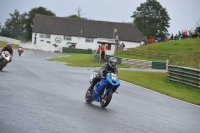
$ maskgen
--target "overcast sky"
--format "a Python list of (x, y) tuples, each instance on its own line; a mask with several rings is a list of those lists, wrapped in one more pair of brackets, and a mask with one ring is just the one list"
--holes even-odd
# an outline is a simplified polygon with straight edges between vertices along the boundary
[[(0, 20), (2, 27), (7, 19), (10, 18), (9, 13), (13, 13), (16, 8), (20, 13), (29, 12), (33, 8), (41, 6), (46, 8), (50, 10), (60, 17), (68, 16), (73, 14), (77, 14), (77, 10), (80, 6), (82, 16), (90, 19), (105, 21), (118, 22), (132, 22), (133, 18), (130, 17), (136, 9), (142, 3), (146, 2), (146, 0), (0, 0)], [(169, 15), (171, 19), (170, 22), (170, 27), (168, 30), (171, 35), (171, 33), (175, 34), (179, 31), (185, 29), (190, 30), (191, 28), (195, 29), (195, 25), (197, 21), (200, 21), (200, 0), (156, 0), (165, 8), (166, 8)]]

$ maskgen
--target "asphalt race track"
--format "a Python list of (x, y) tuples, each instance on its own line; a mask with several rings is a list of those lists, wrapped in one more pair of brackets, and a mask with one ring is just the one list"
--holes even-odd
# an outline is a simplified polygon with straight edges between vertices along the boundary
[(89, 75), (93, 73), (93, 68), (70, 67), (58, 62), (50, 62), (44, 58), (64, 56), (62, 54), (49, 52), (25, 50), (25, 51), (20, 58), (15, 50), (13, 61), (5, 67), (1, 73), (0, 71), (0, 133), (200, 133), (200, 107), (195, 105), (172, 98), (149, 90), (123, 81), (121, 81), (121, 85), (118, 89), (118, 94), (114, 94), (110, 104), (105, 108), (101, 108), (99, 103), (95, 102), (88, 104), (85, 101), (85, 93), (89, 86)]

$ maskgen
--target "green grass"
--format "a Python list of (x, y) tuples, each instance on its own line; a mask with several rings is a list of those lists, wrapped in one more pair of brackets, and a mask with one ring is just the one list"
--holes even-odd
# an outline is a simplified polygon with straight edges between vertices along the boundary
[(167, 78), (167, 73), (149, 72), (141, 72), (121, 70), (120, 69), (119, 74), (120, 79), (137, 85), (144, 87), (157, 92), (173, 97), (191, 103), (198, 105), (200, 105), (200, 90), (192, 88), (193, 87), (185, 86), (185, 85), (170, 81)]
[[(7, 42), (4, 42), (0, 41), (0, 48), (2, 48), (6, 46), (7, 44)], [(19, 47), (19, 45), (13, 44), (12, 45), (13, 49), (18, 49)]]
[(195, 52), (190, 54), (183, 54), (175, 56), (170, 57), (169, 62), (169, 64), (171, 64), (179, 66), (184, 66), (192, 68), (200, 69), (200, 50), (199, 52)]
[[(67, 57), (63, 57), (48, 59), (51, 61), (56, 61), (63, 62), (70, 66), (74, 66), (87, 67), (101, 67), (105, 61), (101, 62), (94, 62), (94, 55), (92, 54), (70, 54), (72, 55)], [(118, 65), (119, 69), (121, 67), (125, 68), (126, 66), (126, 68), (130, 66)]]

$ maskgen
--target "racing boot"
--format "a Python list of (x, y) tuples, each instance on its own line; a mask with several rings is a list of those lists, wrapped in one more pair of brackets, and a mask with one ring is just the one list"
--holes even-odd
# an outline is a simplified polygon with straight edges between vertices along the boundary
[(88, 90), (91, 92), (93, 92), (94, 84), (92, 83), (89, 88)]
[(88, 90), (92, 93), (93, 91), (94, 86), (95, 86), (100, 79), (97, 77), (96, 78), (95, 77), (91, 83), (91, 85)]

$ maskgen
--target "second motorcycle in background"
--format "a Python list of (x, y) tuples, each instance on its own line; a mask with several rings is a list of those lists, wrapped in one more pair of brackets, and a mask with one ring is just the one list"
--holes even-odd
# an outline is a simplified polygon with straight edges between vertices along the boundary
[(18, 49), (18, 53), (20, 57), (24, 51), (23, 47), (21, 45)]

